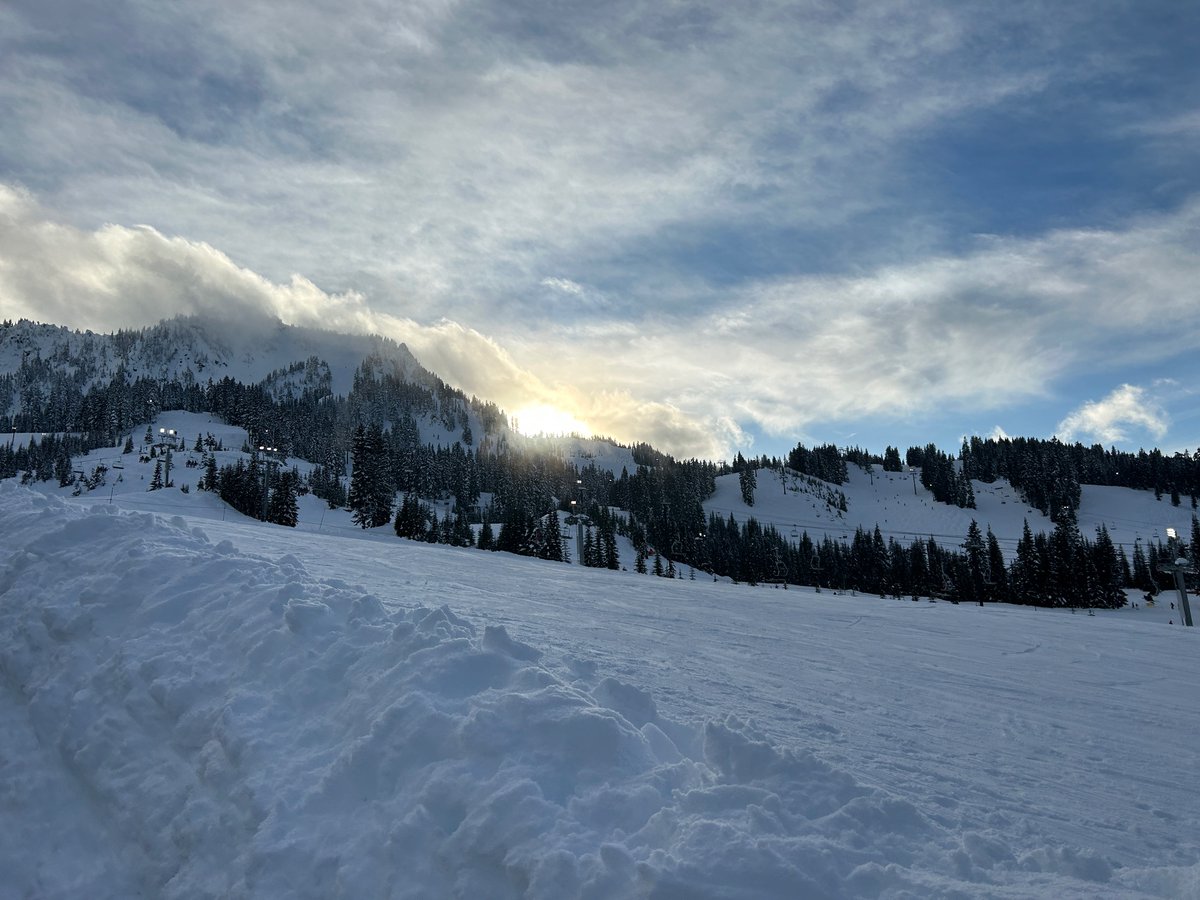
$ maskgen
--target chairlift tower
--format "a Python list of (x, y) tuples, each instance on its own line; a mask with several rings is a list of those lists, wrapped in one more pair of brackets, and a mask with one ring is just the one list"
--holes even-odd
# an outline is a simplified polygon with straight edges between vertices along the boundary
[(171, 469), (171, 451), (175, 448), (176, 436), (176, 430), (160, 427), (158, 447), (165, 452), (165, 469), (163, 483), (163, 487), (167, 488), (171, 487), (170, 471)]
[(279, 466), (278, 453), (278, 448), (264, 445), (260, 445), (258, 449), (264, 464), (264, 475), (262, 509), (262, 520), (266, 522), (268, 514), (269, 486), (272, 466)]
[(1186, 558), (1179, 554), (1177, 531), (1170, 526), (1166, 530), (1168, 538), (1168, 546), (1171, 555), (1174, 559), (1174, 563), (1159, 565), (1160, 572), (1173, 575), (1180, 601), (1180, 605), (1185, 625), (1189, 627), (1193, 626), (1190, 604), (1185, 585), (1184, 576), (1188, 574), (1194, 574), (1198, 571)]
[(571, 512), (575, 519), (576, 525), (576, 542), (577, 560), (579, 565), (585, 565), (584, 553), (585, 545), (585, 535), (583, 519), (583, 486), (582, 479), (576, 478), (575, 483), (576, 499), (570, 500)]

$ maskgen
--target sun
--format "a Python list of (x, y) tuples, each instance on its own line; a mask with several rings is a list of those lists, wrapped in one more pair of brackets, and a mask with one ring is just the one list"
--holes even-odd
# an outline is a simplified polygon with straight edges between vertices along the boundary
[(559, 408), (545, 404), (535, 404), (523, 408), (514, 413), (513, 418), (516, 430), (525, 435), (532, 436), (543, 434), (548, 435), (561, 435), (573, 433), (584, 435), (589, 431), (588, 426), (573, 415)]

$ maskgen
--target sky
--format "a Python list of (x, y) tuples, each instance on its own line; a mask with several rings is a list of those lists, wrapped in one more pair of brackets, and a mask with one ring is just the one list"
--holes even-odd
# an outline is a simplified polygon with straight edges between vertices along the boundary
[(0, 8), (0, 314), (102, 331), (150, 324), (175, 314), (268, 312), (289, 323), (381, 333), (406, 342), (423, 363), (451, 383), (504, 407), (526, 428), (568, 426), (689, 456), (784, 454), (796, 444), (957, 446), (963, 435), (1016, 435), (1195, 451), (1200, 442), (1200, 5), (1186, 2), (668, 2), (216, 2), (11, 0)]

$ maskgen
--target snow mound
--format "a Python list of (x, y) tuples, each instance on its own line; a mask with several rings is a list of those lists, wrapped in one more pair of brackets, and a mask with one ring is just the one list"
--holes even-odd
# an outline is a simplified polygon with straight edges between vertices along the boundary
[(1195, 885), (1195, 870), (1135, 872), (1121, 885), (1104, 859), (1063, 847), (1020, 859), (995, 835), (962, 836), (900, 799), (863, 785), (810, 753), (775, 747), (750, 724), (729, 716), (694, 729), (661, 719), (647, 691), (604, 677), (591, 689), (544, 664), (542, 652), (492, 625), (481, 628), (444, 606), (427, 608), (416, 595), (382, 598), (341, 582), (314, 577), (294, 555), (272, 561), (217, 544), (182, 520), (83, 508), (8, 483), (0, 485), (0, 723), (4, 735), (0, 760), (0, 868), (11, 896), (168, 897), (758, 898), (1016, 896), (1115, 897)]

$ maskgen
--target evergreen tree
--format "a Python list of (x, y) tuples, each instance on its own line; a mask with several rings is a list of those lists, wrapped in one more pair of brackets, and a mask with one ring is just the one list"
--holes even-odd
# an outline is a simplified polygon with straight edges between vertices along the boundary
[(538, 556), (544, 559), (563, 562), (567, 561), (565, 557), (560, 524), (556, 508), (551, 508), (549, 512), (539, 521)]
[(619, 556), (614, 527), (610, 521), (608, 525), (600, 531), (600, 535), (603, 540), (603, 551), (605, 566), (611, 570), (618, 570), (620, 566)]
[(966, 556), (966, 579), (959, 586), (961, 599), (971, 602), (983, 603), (986, 577), (985, 567), (987, 560), (983, 538), (976, 521), (972, 518), (968, 531), (967, 537), (963, 545)]
[(1053, 606), (1085, 606), (1085, 591), (1081, 589), (1086, 572), (1080, 570), (1080, 555), (1081, 541), (1073, 509), (1065, 507), (1061, 512), (1050, 540), (1050, 587)]
[(437, 542), (443, 544), (453, 545), (455, 537), (454, 521), (449, 510), (447, 508), (438, 527)]
[(211, 453), (206, 455), (204, 463), (204, 473), (199, 481), (198, 486), (201, 490), (212, 491), (216, 491), (218, 487), (218, 472), (215, 455)]
[(55, 458), (54, 471), (59, 483), (60, 487), (64, 487), (72, 483), (73, 479), (73, 469), (70, 455), (64, 446), (60, 446), (59, 450)]
[(289, 527), (295, 527), (298, 520), (298, 511), (297, 488), (299, 476), (294, 470), (280, 472), (275, 480), (268, 502), (267, 521)]
[(593, 567), (597, 566), (597, 553), (595, 544), (592, 533), (592, 529), (586, 528), (584, 532), (584, 536), (583, 553), (580, 562), (583, 566)]
[(753, 506), (755, 499), (754, 493), (757, 485), (756, 471), (752, 466), (747, 464), (739, 473), (739, 481), (742, 499), (747, 506)]
[(1091, 563), (1096, 576), (1094, 595), (1095, 604), (1104, 608), (1115, 609), (1123, 607), (1126, 602), (1123, 586), (1124, 581), (1117, 552), (1106, 527), (1102, 524), (1097, 530), (1097, 541), (1091, 548)]
[(976, 509), (976, 501), (971, 480), (964, 471), (959, 474), (956, 495), (956, 504), (961, 508)]
[(455, 509), (454, 523), (451, 543), (455, 546), (464, 547), (470, 547), (474, 545), (474, 538), (465, 507), (460, 506)]
[(1135, 541), (1132, 567), (1133, 583), (1135, 587), (1145, 593), (1154, 593), (1155, 588), (1145, 553), (1142, 548), (1140, 541)]
[(239, 458), (233, 466), (226, 466), (221, 469), (217, 479), (217, 491), (222, 500), (243, 514), (255, 518), (262, 518), (262, 479), (260, 462), (255, 458), (248, 464)]
[(1036, 570), (1034, 540), (1027, 518), (1023, 525), (1022, 537), (1018, 541), (1015, 560), (1013, 561), (1010, 574), (1012, 586), (1011, 600), (1020, 604), (1032, 604), (1034, 600), (1034, 581)]
[(1122, 545), (1117, 548), (1118, 553), (1118, 557), (1121, 574), (1121, 584), (1125, 587), (1129, 587), (1133, 586), (1133, 580), (1129, 560)]
[(928, 564), (924, 545), (922, 541), (914, 539), (909, 549), (908, 556), (910, 579), (909, 585), (913, 596), (930, 594), (933, 590), (930, 585)]
[(156, 461), (152, 479), (148, 490), (153, 491), (159, 490), (163, 488), (163, 478), (161, 461)]
[(1009, 586), (1004, 557), (997, 538), (988, 525), (986, 537), (987, 549), (988, 595), (986, 599), (993, 601), (1007, 601), (1009, 597)]
[(495, 549), (501, 551), (524, 555), (534, 555), (534, 526), (523, 505), (515, 501), (506, 503), (503, 509), (503, 517), (497, 537)]
[(365, 430), (361, 425), (355, 431), (352, 447), (352, 475), (348, 502), (354, 522), (364, 529), (377, 527), (391, 521), (394, 492), (385, 454), (385, 449), (381, 429), (377, 424), (373, 424)]
[(888, 593), (891, 564), (891, 558), (880, 528), (877, 524), (871, 536), (871, 561), (870, 565), (871, 575), (871, 585), (870, 590), (883, 596)]
[(477, 547), (481, 550), (495, 550), (495, 540), (490, 522), (484, 519), (481, 528), (478, 539)]
[(394, 529), (397, 536), (415, 540), (422, 540), (426, 533), (429, 514), (424, 505), (411, 492), (405, 494), (402, 501), (397, 510), (394, 522)]
[(910, 560), (906, 549), (898, 542), (889, 537), (888, 542), (888, 550), (889, 562), (885, 585), (886, 590), (889, 595), (897, 599), (911, 586)]
[(373, 474), (368, 458), (366, 431), (363, 425), (359, 424), (355, 430), (352, 445), (352, 471), (348, 502), (354, 522), (364, 528), (368, 527), (370, 502), (370, 484)]

